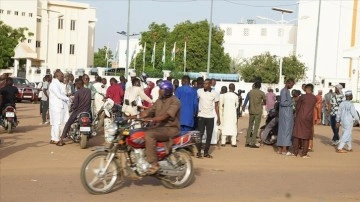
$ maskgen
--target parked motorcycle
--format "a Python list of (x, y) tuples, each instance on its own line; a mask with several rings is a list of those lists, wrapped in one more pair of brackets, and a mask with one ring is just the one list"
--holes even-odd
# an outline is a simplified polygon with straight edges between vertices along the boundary
[[(145, 150), (145, 136), (144, 129), (133, 129), (137, 123), (135, 122), (129, 123), (129, 121), (123, 118), (117, 118), (111, 127), (107, 127), (108, 132), (112, 137), (112, 143), (109, 148), (99, 148), (85, 160), (81, 168), (81, 181), (85, 189), (92, 194), (102, 194), (109, 193), (117, 183), (119, 181), (123, 182), (125, 177), (130, 177), (134, 180), (139, 180), (146, 176), (147, 171), (151, 165), (146, 161)], [(159, 171), (152, 176), (160, 180), (163, 185), (168, 188), (174, 188), (178, 189), (186, 187), (192, 183), (194, 176), (194, 171), (191, 156), (192, 150), (195, 143), (200, 141), (199, 131), (191, 131), (189, 132), (181, 133), (168, 141), (170, 142), (157, 142), (157, 153), (160, 167)]]
[(96, 132), (92, 130), (92, 127), (91, 116), (89, 112), (82, 112), (77, 116), (76, 120), (71, 126), (68, 135), (74, 142), (79, 143), (80, 143), (80, 148), (84, 150), (87, 146), (87, 142), (91, 137), (96, 136)]
[(3, 111), (2, 112), (2, 126), (8, 133), (12, 133), (12, 131), (17, 125), (17, 121), (15, 120), (16, 112), (15, 107), (11, 105), (7, 105)]
[(275, 144), (277, 140), (278, 128), (278, 118), (279, 102), (276, 102), (274, 106), (274, 109), (270, 110), (267, 116), (266, 120), (265, 125), (261, 126), (260, 129), (259, 135), (260, 137), (261, 143), (269, 145), (271, 145)]
[[(109, 98), (108, 97), (100, 109), (95, 116), (92, 123), (92, 130), (96, 132), (99, 132), (101, 128), (105, 128), (109, 125), (113, 123), (116, 118), (121, 117), (122, 117), (122, 114), (121, 105), (119, 105), (115, 104), (113, 100)], [(105, 129), (104, 133), (106, 142), (110, 143), (112, 141), (108, 141), (109, 136)]]

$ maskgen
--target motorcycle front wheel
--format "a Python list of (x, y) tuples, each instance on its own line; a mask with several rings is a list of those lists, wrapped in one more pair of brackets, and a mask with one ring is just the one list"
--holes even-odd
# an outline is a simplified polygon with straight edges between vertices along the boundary
[[(81, 168), (81, 174), (80, 172), (81, 181), (83, 186), (89, 193), (97, 195), (100, 194), (105, 194), (110, 192), (115, 185), (120, 174), (120, 168), (115, 158), (109, 159), (110, 156), (108, 152), (100, 151), (102, 152), (96, 152), (90, 155), (84, 162)], [(108, 163), (110, 164), (106, 170), (105, 168)]]
[(188, 152), (184, 150), (180, 150), (173, 154), (178, 156), (177, 159), (180, 165), (178, 169), (185, 169), (184, 175), (175, 177), (170, 177), (165, 179), (161, 179), (161, 183), (167, 188), (174, 189), (180, 189), (186, 187), (192, 183), (194, 177), (194, 173), (193, 164), (191, 157), (188, 153)]

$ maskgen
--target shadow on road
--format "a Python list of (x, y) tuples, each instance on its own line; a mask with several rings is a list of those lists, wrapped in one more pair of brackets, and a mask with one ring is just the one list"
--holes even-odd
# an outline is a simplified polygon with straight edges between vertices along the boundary
[(319, 139), (322, 144), (325, 145), (329, 145), (331, 141), (332, 140), (328, 137), (322, 135), (316, 134), (315, 134), (314, 138), (317, 139)]
[(49, 128), (48, 129), (48, 130), (50, 134), (50, 128), (47, 127), (49, 126), (47, 125), (32, 125), (22, 126), (21, 123), (21, 121), (18, 126), (14, 129), (14, 133), (26, 133), (33, 130), (41, 128)]
[(1, 138), (2, 142), (0, 145), (0, 160), (13, 154), (17, 152), (19, 152), (28, 148), (35, 147), (40, 147), (48, 145), (48, 143), (42, 141), (38, 141), (30, 143), (27, 143), (19, 145), (14, 145), (18, 142), (17, 140), (23, 135), (13, 135), (15, 136), (3, 137)]

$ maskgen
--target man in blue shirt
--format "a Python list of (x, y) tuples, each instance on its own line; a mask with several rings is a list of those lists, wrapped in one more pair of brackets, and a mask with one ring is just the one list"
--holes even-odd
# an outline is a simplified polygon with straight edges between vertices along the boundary
[(198, 107), (198, 102), (197, 93), (196, 89), (192, 88), (190, 85), (190, 80), (189, 76), (183, 76), (182, 79), (182, 86), (177, 88), (175, 92), (176, 97), (180, 100), (181, 105), (180, 112), (180, 119), (181, 131), (190, 131), (194, 129), (194, 117), (197, 113)]

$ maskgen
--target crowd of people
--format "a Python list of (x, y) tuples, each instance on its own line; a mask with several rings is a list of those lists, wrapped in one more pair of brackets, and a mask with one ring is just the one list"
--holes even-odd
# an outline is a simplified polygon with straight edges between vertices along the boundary
[[(107, 88), (107, 80), (98, 76), (91, 82), (89, 76), (85, 74), (75, 79), (72, 74), (64, 74), (57, 69), (53, 76), (47, 74), (37, 87), (40, 91), (41, 102), (40, 111), (42, 120), (41, 124), (51, 124), (51, 143), (62, 147), (70, 126), (75, 120), (77, 114), (86, 111), (96, 114), (100, 109), (106, 98), (112, 99), (116, 104), (121, 105), (124, 115), (130, 117), (139, 116), (140, 112), (147, 112), (154, 109), (156, 101), (160, 100), (171, 112), (169, 116), (157, 118), (161, 122), (174, 122), (171, 126), (176, 128), (178, 124), (178, 129), (174, 130), (174, 136), (180, 131), (199, 130), (205, 145), (201, 142), (197, 144), (197, 158), (213, 158), (209, 151), (212, 140), (215, 134), (218, 143), (224, 148), (229, 141), (232, 147), (237, 147), (239, 108), (244, 112), (247, 105), (249, 113), (249, 123), (246, 138), (245, 147), (254, 148), (259, 148), (258, 132), (264, 107), (267, 113), (273, 110), (277, 111), (278, 132), (276, 144), (278, 148), (277, 153), (290, 156), (300, 156), (304, 158), (309, 158), (308, 151), (313, 149), (314, 124), (330, 125), (333, 132), (332, 145), (337, 147), (335, 152), (342, 153), (352, 151), (351, 144), (351, 133), (354, 120), (358, 122), (359, 118), (352, 102), (352, 91), (341, 92), (343, 87), (339, 84), (335, 86), (335, 90), (331, 90), (323, 96), (320, 89), (315, 97), (313, 84), (304, 84), (302, 90), (291, 90), (295, 83), (293, 79), (288, 80), (278, 97), (270, 87), (266, 94), (261, 90), (261, 81), (255, 82), (252, 90), (248, 92), (243, 105), (241, 93), (236, 93), (233, 82), (228, 86), (222, 86), (220, 93), (215, 90), (216, 80), (199, 78), (191, 81), (188, 76), (183, 76), (180, 86), (179, 80), (169, 77), (164, 81), (160, 79), (155, 83), (148, 81), (145, 72), (138, 77), (132, 72), (130, 82), (122, 75), (119, 83), (115, 77), (109, 80), (110, 84)], [(5, 87), (11, 85), (11, 79), (4, 74), (1, 79), (1, 107), (10, 102), (15, 105), (15, 95), (11, 99)], [(167, 105), (164, 98), (172, 98), (172, 103), (177, 103), (174, 99), (178, 100), (179, 107)], [(343, 127), (341, 140), (339, 134), (339, 126)], [(152, 141), (162, 139), (154, 135)], [(170, 82), (172, 88), (168, 87)], [(178, 118), (178, 123), (174, 119)]]

